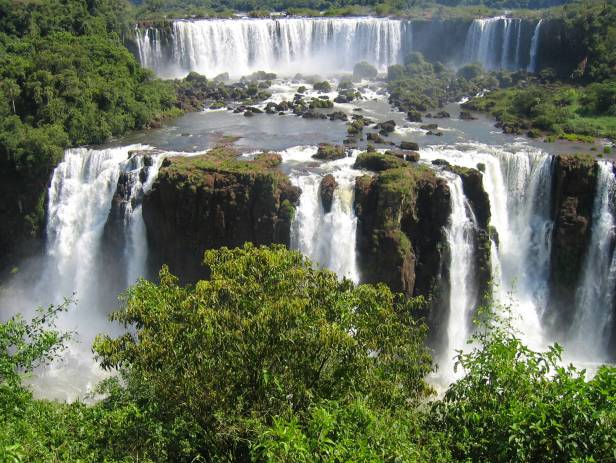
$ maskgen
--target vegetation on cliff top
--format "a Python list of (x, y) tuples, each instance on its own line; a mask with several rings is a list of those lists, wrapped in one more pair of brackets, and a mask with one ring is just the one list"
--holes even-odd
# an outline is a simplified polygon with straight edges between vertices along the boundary
[(570, 134), (593, 137), (605, 137), (616, 139), (616, 80), (606, 82), (596, 83), (583, 87), (559, 84), (533, 84), (528, 86), (496, 90), (482, 97), (472, 99), (463, 106), (468, 108), (488, 112), (496, 118), (505, 131), (513, 133), (521, 133), (529, 131), (531, 136), (537, 136), (533, 129), (571, 139)]
[(451, 386), (442, 400), (427, 402), (430, 392), (425, 380), (432, 367), (424, 343), (426, 327), (415, 319), (421, 300), (401, 298), (382, 285), (355, 285), (325, 270), (317, 270), (300, 254), (280, 247), (256, 248), (246, 244), (243, 249), (208, 251), (204, 257), (212, 278), (184, 287), (163, 267), (159, 283), (141, 281), (124, 295), (124, 307), (111, 318), (136, 330), (117, 338), (99, 336), (94, 347), (102, 366), (118, 368), (122, 378), (109, 378), (97, 388), (103, 398), (91, 406), (81, 403), (65, 404), (35, 400), (21, 381), (20, 371), (45, 358), (61, 345), (61, 334), (47, 331), (44, 317), (29, 323), (17, 318), (0, 325), (0, 458), (4, 461), (178, 461), (254, 462), (421, 461), (442, 462), (465, 461), (612, 461), (616, 444), (616, 369), (602, 366), (592, 380), (585, 380), (583, 372), (559, 366), (560, 348), (554, 347), (544, 353), (533, 352), (521, 343), (509, 320), (482, 311), (470, 351), (458, 357), (466, 376)]
[(267, 175), (276, 180), (286, 179), (285, 175), (279, 170), (274, 168), (281, 163), (281, 156), (277, 153), (265, 152), (259, 153), (251, 159), (241, 159), (239, 151), (227, 145), (220, 145), (213, 148), (202, 155), (188, 157), (184, 156), (167, 158), (163, 163), (166, 174), (173, 175), (177, 174), (193, 179), (202, 172), (217, 172), (237, 174), (260, 175)]
[(138, 3), (136, 14), (137, 18), (149, 20), (178, 17), (229, 17), (236, 11), (247, 13), (253, 17), (264, 17), (275, 11), (304, 16), (356, 16), (374, 14), (381, 16), (390, 15), (416, 17), (436, 16), (470, 19), (477, 16), (493, 14), (502, 9), (522, 9), (533, 10), (552, 7), (566, 3), (569, 0), (398, 0), (359, 0), (353, 1), (341, 0), (233, 0), (145, 0)]

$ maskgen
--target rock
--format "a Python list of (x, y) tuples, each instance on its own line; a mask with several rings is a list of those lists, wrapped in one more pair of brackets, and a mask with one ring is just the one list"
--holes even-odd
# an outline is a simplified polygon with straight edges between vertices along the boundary
[(368, 133), (366, 139), (369, 141), (373, 141), (373, 142), (382, 144), (385, 142), (384, 141), (380, 134), (371, 132), (372, 133)]
[(230, 78), (228, 71), (223, 73), (219, 74), (213, 79), (215, 82), (227, 82)]
[(302, 117), (308, 119), (327, 119), (327, 116), (324, 114), (319, 112), (314, 109), (307, 109), (309, 110), (305, 110), (302, 114)]
[(255, 113), (249, 110), (247, 110), (244, 112), (244, 116), (247, 117), (253, 117)]
[(477, 170), (478, 170), (483, 173), (485, 173), (486, 167), (487, 166), (483, 163), (478, 163), (477, 166)]
[(415, 110), (411, 110), (407, 112), (407, 119), (411, 122), (422, 122), (421, 112)]
[(314, 90), (319, 92), (328, 93), (332, 90), (331, 88), (331, 84), (327, 81), (324, 81), (320, 82), (316, 82), (312, 85)]
[(382, 122), (375, 125), (375, 128), (379, 130), (382, 136), (383, 135), (387, 135), (390, 133), (394, 132), (396, 125), (395, 121), (391, 120), (383, 122)]
[(432, 124), (428, 124), (422, 125), (420, 127), (421, 129), (430, 131), (439, 129), (437, 124), (430, 123)]
[(443, 110), (438, 112), (432, 117), (437, 118), (449, 118), (451, 117), (449, 113), (446, 111)]
[(376, 68), (372, 65), (365, 61), (362, 61), (354, 65), (353, 72), (353, 80), (358, 81), (364, 79), (373, 79), (377, 76), (378, 72)]
[(444, 133), (440, 131), (432, 132), (434, 131), (429, 131), (425, 134), (427, 135), (438, 136), (442, 136), (443, 134)]
[(346, 151), (344, 147), (339, 145), (325, 144), (320, 144), (317, 152), (312, 158), (321, 160), (330, 161), (346, 157)]
[(418, 162), (420, 158), (420, 154), (418, 152), (412, 151), (389, 150), (384, 153), (389, 154), (395, 156), (400, 159), (411, 162)]
[(573, 321), (575, 291), (578, 286), (584, 260), (590, 238), (594, 198), (596, 189), (598, 167), (595, 160), (589, 155), (561, 155), (554, 158), (554, 168), (552, 194), (553, 210), (555, 215), (552, 236), (551, 259), (549, 282), (551, 295), (546, 314), (546, 322), (558, 330), (568, 329)]
[(419, 145), (415, 142), (405, 141), (401, 141), (399, 147), (403, 150), (418, 151), (419, 149)]
[(332, 121), (337, 120), (344, 121), (348, 121), (348, 117), (344, 112), (340, 111), (337, 111), (330, 113), (326, 116)]
[(249, 241), (256, 245), (278, 243), (289, 245), (291, 222), (300, 193), (299, 189), (291, 185), (287, 177), (275, 168), (268, 167), (276, 157), (268, 152), (254, 161), (235, 161), (236, 152), (227, 148), (215, 148), (206, 155), (170, 158), (166, 159), (150, 191), (144, 196), (143, 212), (150, 252), (150, 268), (158, 270), (163, 263), (168, 264), (172, 272), (183, 282), (191, 282), (207, 277), (207, 270), (201, 266), (203, 250), (224, 247), (235, 247)]
[(322, 180), (319, 186), (319, 196), (325, 213), (330, 213), (334, 197), (335, 190), (338, 185), (333, 175), (327, 174)]
[(473, 116), (470, 112), (466, 111), (461, 111), (460, 114), (459, 118), (463, 120), (476, 120), (477, 118)]
[(391, 154), (384, 154), (373, 151), (371, 152), (360, 153), (357, 157), (354, 166), (355, 169), (364, 169), (376, 172), (381, 172), (390, 169), (405, 166), (407, 163), (403, 160)]
[(441, 159), (437, 159), (432, 161), (432, 164), (438, 166), (450, 166), (450, 164), (447, 160)]
[(449, 188), (445, 180), (437, 178), (432, 170), (404, 162), (405, 168), (395, 170), (401, 174), (392, 177), (384, 173), (373, 176), (364, 176), (356, 178), (355, 193), (355, 210), (358, 221), (357, 230), (358, 263), (362, 282), (370, 283), (383, 282), (395, 292), (401, 292), (408, 296), (424, 295), (428, 297), (438, 284), (443, 255), (441, 251), (445, 243), (444, 230), (451, 212)]

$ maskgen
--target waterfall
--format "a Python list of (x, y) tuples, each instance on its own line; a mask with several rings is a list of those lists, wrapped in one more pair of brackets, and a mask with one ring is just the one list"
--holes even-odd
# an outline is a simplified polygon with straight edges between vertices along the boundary
[(540, 39), (540, 31), (541, 25), (543, 20), (539, 20), (535, 28), (531, 41), (529, 64), (527, 70), (528, 72), (535, 73), (537, 70), (537, 55), (539, 47)]
[(473, 242), (475, 225), (470, 207), (464, 194), (461, 178), (457, 175), (453, 175), (448, 179), (451, 195), (451, 202), (452, 210), (446, 234), (450, 257), (449, 266), (449, 310), (446, 333), (446, 345), (441, 356), (439, 369), (447, 384), (455, 381), (454, 368), (456, 351), (463, 349), (468, 338), (472, 312), (476, 299), (476, 289), (473, 285), (474, 264), (473, 266), (474, 246)]
[(589, 361), (608, 357), (608, 345), (611, 333), (614, 302), (614, 291), (616, 287), (616, 254), (614, 250), (615, 238), (614, 201), (616, 197), (616, 180), (612, 163), (602, 161), (598, 163), (599, 169), (597, 180), (597, 187), (593, 207), (591, 237), (582, 272), (580, 285), (576, 292), (575, 317), (570, 330), (571, 346), (576, 354)]
[(155, 34), (150, 30), (143, 31), (137, 30), (137, 42), (141, 63), (163, 76), (175, 76), (194, 71), (212, 77), (225, 71), (235, 76), (247, 75), (257, 70), (275, 71), (284, 74), (293, 75), (299, 72), (324, 74), (343, 71), (350, 71), (357, 62), (366, 60), (384, 72), (389, 65), (400, 62), (409, 40), (410, 30), (401, 20), (365, 17), (361, 18), (222, 19), (189, 21), (179, 20), (173, 22), (171, 36), (171, 50), (166, 54), (159, 34)]
[[(107, 313), (118, 305), (117, 295), (145, 273), (147, 252), (143, 220), (141, 214), (141, 202), (144, 192), (150, 188), (162, 161), (162, 155), (154, 152), (146, 157), (149, 147), (140, 144), (122, 147), (96, 150), (80, 148), (66, 150), (63, 161), (54, 170), (48, 192), (48, 214), (46, 253), (40, 266), (20, 273), (3, 294), (2, 306), (14, 301), (13, 308), (27, 316), (35, 307), (61, 303), (65, 297), (73, 297), (77, 305), (59, 317), (58, 326), (61, 330), (76, 332), (62, 359), (38, 372), (33, 381), (34, 389), (48, 398), (73, 400), (92, 388), (105, 375), (93, 360), (90, 346), (94, 336), (100, 332), (112, 333), (119, 329), (107, 322)], [(109, 239), (118, 246), (117, 253), (111, 252), (115, 247), (106, 247)], [(131, 150), (142, 152), (131, 156)]]
[(495, 299), (507, 305), (511, 294), (514, 300), (511, 308), (517, 325), (529, 346), (539, 348), (545, 345), (544, 333), (541, 327), (540, 316), (547, 300), (552, 225), (551, 208), (552, 157), (528, 147), (511, 146), (500, 147), (475, 143), (468, 143), (453, 146), (423, 148), (420, 153), (423, 160), (445, 159), (453, 164), (476, 168), (478, 163), (484, 164), (483, 186), (489, 197), (491, 208), (491, 224), (497, 233), (492, 246), (493, 279), (495, 286)]
[[(291, 230), (291, 247), (300, 251), (318, 265), (334, 271), (341, 277), (346, 277), (355, 282), (359, 282), (359, 274), (356, 259), (356, 240), (357, 220), (353, 206), (355, 178), (363, 173), (352, 168), (355, 158), (347, 157), (340, 160), (324, 163), (318, 173), (311, 172), (300, 167), (292, 170), (290, 176), (293, 183), (301, 188), (302, 192)], [(332, 174), (338, 185), (335, 190), (331, 211), (326, 213), (323, 208), (319, 192), (319, 186), (325, 174)], [(287, 161), (298, 155), (303, 156), (306, 161), (316, 152), (316, 148), (298, 147), (283, 151), (283, 159)]]
[(495, 17), (484, 19), (476, 19), (472, 21), (467, 33), (464, 49), (464, 63), (480, 62), (484, 68), (489, 70), (498, 69), (505, 69), (514, 70), (519, 68), (520, 64), (519, 58), (521, 43), (522, 20), (518, 18)]
[(75, 293), (82, 307), (101, 307), (100, 298), (106, 298), (97, 266), (100, 260), (101, 244), (120, 177), (125, 174), (126, 202), (121, 220), (124, 224), (128, 245), (125, 250), (125, 261), (116, 263), (118, 269), (105, 269), (102, 275), (110, 276), (125, 266), (128, 268), (127, 279), (121, 282), (121, 290), (133, 283), (137, 277), (144, 274), (146, 257), (144, 228), (141, 212), (141, 198), (144, 192), (152, 183), (160, 164), (158, 155), (144, 177), (144, 156), (129, 156), (129, 151), (147, 149), (139, 144), (124, 147), (96, 150), (81, 148), (67, 150), (63, 161), (54, 171), (48, 194), (47, 253), (48, 257), (46, 273), (41, 282), (48, 299), (56, 301)]
[(157, 69), (161, 67), (163, 58), (161, 34), (157, 28), (149, 28), (145, 29), (141, 28), (136, 28), (136, 40), (140, 63), (145, 67), (152, 69)]

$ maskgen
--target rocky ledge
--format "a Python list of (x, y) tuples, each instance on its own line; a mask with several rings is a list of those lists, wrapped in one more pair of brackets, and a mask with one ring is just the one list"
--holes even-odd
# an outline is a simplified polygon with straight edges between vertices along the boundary
[(277, 153), (261, 153), (252, 160), (240, 160), (235, 150), (222, 146), (213, 149), (206, 154), (192, 157), (174, 157), (165, 159), (151, 190), (145, 195), (143, 203), (143, 216), (146, 224), (150, 253), (150, 265), (157, 269), (165, 262), (182, 281), (190, 282), (205, 276), (205, 270), (201, 265), (203, 251), (224, 246), (231, 247), (239, 246), (246, 242), (251, 242), (259, 245), (275, 243), (289, 244), (291, 223), (300, 192), (277, 167), (281, 160)]
[(591, 155), (560, 155), (555, 158), (552, 195), (552, 211), (554, 219), (552, 239), (550, 277), (549, 281), (551, 298), (547, 315), (552, 321), (559, 320), (557, 329), (568, 327), (572, 320), (575, 296), (575, 290), (578, 285), (586, 252), (589, 244), (594, 200), (597, 181), (597, 164)]
[(444, 179), (439, 179), (429, 167), (401, 160), (393, 156), (385, 156), (384, 162), (375, 162), (374, 155), (359, 157), (358, 161), (371, 161), (364, 166), (378, 165), (379, 174), (362, 176), (357, 179), (355, 189), (355, 209), (358, 220), (357, 245), (362, 282), (384, 282), (393, 290), (409, 295), (419, 295), (430, 296), (436, 288), (441, 271), (443, 244), (445, 240), (444, 229), (451, 212), (449, 187)]

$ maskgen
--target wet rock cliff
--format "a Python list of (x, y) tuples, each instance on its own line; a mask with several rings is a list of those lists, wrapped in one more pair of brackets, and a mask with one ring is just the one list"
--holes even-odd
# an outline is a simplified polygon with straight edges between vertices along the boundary
[(143, 213), (150, 249), (150, 266), (157, 269), (165, 262), (182, 281), (192, 281), (205, 276), (201, 261), (204, 250), (222, 247), (235, 247), (249, 241), (256, 244), (289, 243), (291, 223), (300, 192), (276, 167), (281, 162), (278, 154), (262, 153), (253, 160), (239, 160), (236, 152), (226, 147), (218, 147), (204, 155), (192, 157), (178, 157), (165, 159), (152, 189), (145, 195), (143, 202)]
[[(444, 179), (439, 179), (429, 167), (401, 160), (391, 155), (379, 155), (384, 158), (380, 164), (388, 167), (373, 175), (360, 176), (356, 181), (355, 194), (355, 209), (358, 220), (357, 239), (358, 256), (362, 282), (384, 282), (393, 290), (409, 295), (420, 295), (429, 296), (436, 289), (443, 259), (444, 228), (451, 212), (449, 187)], [(360, 155), (358, 165), (366, 164)], [(373, 158), (369, 164), (376, 164)], [(380, 156), (372, 153), (371, 157)]]
[(573, 314), (575, 291), (578, 285), (586, 252), (588, 248), (592, 223), (593, 203), (597, 184), (597, 163), (590, 155), (559, 155), (555, 160), (552, 195), (554, 223), (552, 238), (550, 280), (549, 281), (551, 298), (547, 315), (551, 321), (558, 320), (558, 328), (570, 325)]

